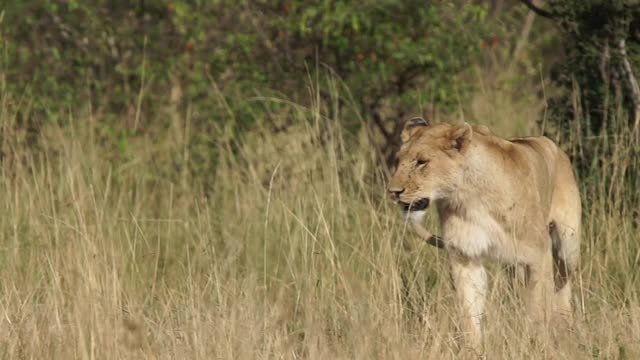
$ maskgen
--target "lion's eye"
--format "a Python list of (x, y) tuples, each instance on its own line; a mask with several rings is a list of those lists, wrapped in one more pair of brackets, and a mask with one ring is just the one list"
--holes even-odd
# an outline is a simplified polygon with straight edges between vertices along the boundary
[(421, 159), (417, 159), (416, 162), (416, 167), (422, 167), (428, 164), (429, 162), (429, 160)]

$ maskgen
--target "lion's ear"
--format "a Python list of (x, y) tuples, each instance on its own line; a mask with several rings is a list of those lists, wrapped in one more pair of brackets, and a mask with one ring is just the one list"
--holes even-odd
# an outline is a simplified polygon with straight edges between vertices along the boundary
[(468, 144), (471, 140), (473, 132), (472, 128), (469, 124), (465, 122), (464, 124), (460, 125), (454, 127), (450, 134), (451, 144), (452, 148), (458, 151), (462, 151)]
[(428, 127), (430, 124), (428, 121), (421, 117), (415, 117), (410, 119), (405, 122), (403, 130), (401, 134), (401, 138), (402, 142), (407, 142), (415, 133), (419, 129), (424, 127)]

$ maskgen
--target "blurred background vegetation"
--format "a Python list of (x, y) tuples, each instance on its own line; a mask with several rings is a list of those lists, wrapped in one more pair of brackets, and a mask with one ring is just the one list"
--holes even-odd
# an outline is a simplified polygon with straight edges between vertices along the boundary
[[(501, 73), (490, 85), (506, 89), (511, 97), (528, 96), (518, 92), (532, 89), (521, 85), (528, 80), (540, 85), (534, 89), (539, 96), (546, 81), (560, 91), (544, 96), (550, 111), (543, 114), (553, 125), (566, 130), (579, 118), (587, 122), (581, 128), (581, 137), (604, 134), (619, 115), (637, 123), (640, 94), (636, 81), (640, 59), (640, 8), (638, 0), (538, 1), (479, 0), (429, 1), (397, 0), (371, 1), (286, 0), (268, 1), (183, 1), (149, 0), (125, 1), (27, 0), (4, 3), (2, 23), (4, 91), (12, 93), (14, 99), (34, 99), (21, 109), (21, 118), (29, 129), (36, 132), (44, 121), (61, 121), (69, 110), (90, 106), (110, 136), (116, 137), (124, 148), (127, 137), (161, 130), (169, 126), (171, 115), (188, 109), (194, 143), (206, 149), (217, 129), (251, 129), (257, 118), (266, 121), (276, 132), (287, 127), (287, 120), (266, 115), (283, 106), (273, 99), (285, 99), (301, 103), (317, 102), (328, 115), (342, 110), (341, 119), (345, 128), (356, 132), (362, 125), (370, 127), (382, 152), (388, 156), (397, 138), (399, 125), (406, 116), (420, 113), (431, 117), (455, 113), (468, 105), (470, 95), (478, 90), (482, 74)], [(347, 95), (332, 99), (333, 87), (339, 87)], [(535, 13), (544, 17), (533, 27)]]
[[(205, 184), (212, 182), (221, 143), (235, 148), (251, 130), (269, 128), (272, 134), (285, 133), (296, 123), (292, 104), (315, 109), (324, 117), (337, 119), (351, 137), (365, 131), (381, 164), (391, 164), (402, 122), (407, 116), (420, 115), (441, 120), (462, 120), (496, 126), (496, 109), (514, 118), (504, 135), (545, 134), (564, 144), (585, 177), (604, 160), (595, 154), (611, 153), (609, 139), (621, 132), (629, 138), (617, 140), (637, 143), (640, 130), (640, 4), (639, 0), (537, 1), (516, 0), (440, 1), (386, 0), (382, 1), (294, 0), (262, 1), (183, 1), (149, 0), (127, 1), (29, 0), (5, 3), (2, 14), (2, 82), (6, 103), (16, 103), (16, 126), (34, 146), (44, 124), (53, 123), (63, 126), (75, 115), (84, 119), (88, 113), (97, 124), (98, 139), (118, 150), (114, 156), (127, 161), (132, 142), (143, 137), (160, 139), (178, 135), (186, 141), (180, 155), (168, 153), (157, 161), (172, 163), (177, 172), (195, 175)], [(617, 176), (629, 187), (638, 190), (638, 173), (633, 168)]]
[[(104, 125), (112, 132), (127, 136), (163, 128), (155, 115), (167, 104), (171, 112), (188, 108), (195, 136), (204, 135), (197, 143), (211, 141), (212, 128), (250, 129), (257, 119), (264, 119), (277, 131), (288, 125), (265, 115), (279, 105), (268, 98), (284, 98), (297, 102), (321, 101), (327, 114), (340, 108), (357, 110), (341, 117), (348, 129), (355, 130), (363, 124), (363, 117), (383, 138), (383, 147), (397, 138), (398, 122), (410, 110), (439, 108), (450, 111), (458, 105), (469, 88), (468, 83), (457, 81), (481, 55), (482, 47), (495, 47), (501, 34), (487, 19), (488, 6), (463, 2), (383, 1), (148, 1), (102, 1), (91, 2), (54, 0), (15, 2), (5, 8), (3, 27), (5, 50), (4, 70), (10, 91), (37, 97), (38, 101), (30, 105), (25, 116), (36, 130), (40, 122), (59, 118), (60, 109), (91, 105), (93, 112), (104, 115)], [(345, 88), (350, 96), (331, 99), (331, 87)], [(356, 107), (344, 106), (344, 102), (354, 103)]]

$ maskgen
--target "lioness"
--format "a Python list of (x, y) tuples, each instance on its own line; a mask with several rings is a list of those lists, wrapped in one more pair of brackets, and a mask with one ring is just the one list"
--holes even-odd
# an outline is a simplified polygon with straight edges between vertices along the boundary
[(557, 312), (571, 313), (571, 289), (570, 276), (578, 264), (581, 220), (581, 206), (579, 193), (569, 158), (556, 144), (546, 137), (532, 137), (505, 139), (498, 137), (482, 126), (439, 124), (431, 125), (421, 118), (414, 118), (407, 122), (401, 135), (402, 144), (397, 154), (398, 164), (387, 188), (396, 201), (401, 204), (410, 221), (418, 222), (422, 220), (430, 203), (436, 203), (443, 233), (443, 246), (449, 253), (451, 276), (463, 314), (462, 327), (467, 345), (476, 350), (481, 350), (482, 338), (481, 322), (487, 289), (487, 276), (482, 263), (487, 259), (496, 259), (504, 263), (525, 265), (526, 271), (526, 300), (530, 316), (536, 321), (544, 321)]

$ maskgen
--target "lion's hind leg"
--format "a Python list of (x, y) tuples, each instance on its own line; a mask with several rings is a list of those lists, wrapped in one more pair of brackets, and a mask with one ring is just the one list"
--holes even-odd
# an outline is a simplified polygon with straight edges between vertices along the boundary
[(566, 316), (571, 317), (572, 313), (571, 298), (572, 278), (578, 263), (578, 249), (575, 249), (578, 245), (579, 230), (572, 227), (554, 222), (550, 223), (550, 234), (552, 241), (552, 249), (554, 265), (555, 303), (555, 310), (560, 312)]
[(576, 270), (579, 262), (580, 250), (581, 208), (580, 197), (575, 178), (568, 159), (563, 160), (559, 164), (555, 187), (551, 207), (549, 230), (549, 234), (551, 238), (554, 264), (555, 304), (556, 311), (562, 312), (570, 318), (572, 313), (571, 298), (572, 277)]

